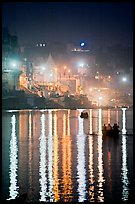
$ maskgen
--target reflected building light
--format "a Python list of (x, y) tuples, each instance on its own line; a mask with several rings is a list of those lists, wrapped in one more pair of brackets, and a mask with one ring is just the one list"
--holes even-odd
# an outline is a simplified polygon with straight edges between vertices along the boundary
[(112, 199), (112, 178), (111, 165), (111, 153), (108, 149), (107, 158), (108, 159), (107, 166), (108, 176), (107, 181), (108, 185), (108, 189), (110, 193)]
[(30, 190), (32, 186), (32, 116), (30, 111), (29, 113), (29, 117), (28, 122), (29, 120), (29, 127), (28, 125), (29, 129), (29, 133), (28, 135), (29, 143), (29, 178)]
[(66, 116), (67, 115), (63, 114), (63, 135), (66, 135)]
[(99, 109), (99, 129), (98, 134), (102, 135), (102, 111), (103, 110)]
[(108, 124), (110, 124), (110, 113), (111, 115), (110, 109), (108, 109)]
[(90, 109), (90, 128), (89, 133), (92, 134), (93, 133), (92, 130), (93, 132), (92, 127), (92, 109)]
[(49, 128), (48, 143), (48, 176), (49, 184), (48, 182), (49, 188), (48, 186), (49, 191), (48, 193), (49, 201), (52, 202), (53, 202), (53, 198), (54, 200), (53, 195), (53, 168), (52, 170), (53, 162), (53, 145), (52, 130), (52, 111), (49, 111), (49, 125), (48, 130)]
[(47, 191), (47, 177), (46, 173), (47, 174), (46, 170), (47, 168), (46, 153), (46, 142), (45, 127), (45, 116), (43, 113), (41, 116), (41, 134), (39, 138), (40, 143), (39, 146), (40, 157), (39, 168), (39, 177), (40, 177), (39, 181), (41, 189), (40, 190), (40, 196), (41, 196), (39, 200), (40, 201), (46, 201)]
[(123, 185), (122, 186), (123, 190), (122, 191), (122, 200), (124, 201), (128, 201), (129, 191), (129, 184), (128, 175), (128, 171), (127, 156), (127, 136), (122, 136), (122, 161), (121, 176), (121, 181)]
[(116, 110), (116, 122), (118, 125), (118, 110)]
[(9, 170), (10, 168), (9, 178), (10, 182), (9, 191), (9, 196), (10, 196), (8, 200), (15, 199), (17, 197), (19, 189), (19, 186), (17, 186), (17, 177), (18, 161), (18, 157), (17, 159), (18, 155), (17, 154), (18, 150), (17, 143), (16, 132), (15, 127), (16, 129), (16, 118), (14, 114), (11, 118), (12, 131), (11, 135), (10, 146), (10, 163)]
[(102, 141), (103, 143), (102, 135), (98, 135), (98, 198), (97, 198), (99, 202), (104, 202), (103, 187), (104, 180), (103, 173), (103, 160), (102, 155), (103, 157), (102, 146)]
[(95, 201), (94, 196), (94, 181), (95, 183), (94, 176), (94, 171), (93, 160), (94, 162), (93, 149), (94, 144), (93, 141), (93, 136), (90, 136), (89, 139), (89, 167), (90, 177), (89, 175), (90, 181), (90, 186), (89, 190), (90, 202), (94, 202)]
[[(64, 113), (63, 115), (63, 130), (62, 147), (62, 165), (63, 181), (63, 187), (62, 191), (63, 189), (62, 195), (64, 203), (65, 202), (71, 202), (72, 200), (72, 188), (71, 171), (71, 140), (70, 135), (66, 135), (66, 117)], [(68, 128), (70, 129), (69, 123), (70, 124), (69, 118), (68, 116), (67, 126), (69, 126)], [(69, 117), (69, 113), (68, 111), (68, 115)], [(70, 132), (70, 130), (67, 131)]]
[(54, 159), (53, 157), (54, 162), (53, 166), (54, 174), (53, 173), (54, 177), (54, 185), (53, 189), (54, 193), (54, 202), (60, 201), (58, 200), (60, 199), (59, 192), (59, 186), (58, 171), (58, 163), (59, 159), (58, 154), (58, 135), (57, 126), (58, 128), (57, 119), (57, 115), (55, 112), (54, 117)]
[(122, 134), (126, 134), (127, 130), (126, 132), (126, 113), (125, 112), (127, 108), (122, 108), (122, 123), (123, 125), (122, 130)]
[(70, 110), (68, 110), (68, 116), (67, 121), (68, 119), (67, 124), (67, 133), (70, 137)]
[(79, 122), (79, 126), (77, 138), (77, 147), (78, 151), (77, 158), (77, 172), (78, 190), (77, 188), (78, 194), (78, 202), (82, 202), (85, 201), (86, 197), (86, 175), (85, 158), (85, 135), (83, 133), (83, 121), (80, 117), (78, 118)]

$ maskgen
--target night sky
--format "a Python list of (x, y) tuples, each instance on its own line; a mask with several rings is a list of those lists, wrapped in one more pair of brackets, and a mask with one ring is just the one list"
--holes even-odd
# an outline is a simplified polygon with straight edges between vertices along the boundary
[(46, 2), (39, 3), (35, 2), (27, 3), (28, 2), (22, 3), (3, 3), (2, 12), (2, 26), (8, 26), (9, 30), (12, 35), (17, 34), (20, 45), (25, 43), (31, 44), (43, 41), (44, 42), (60, 42), (64, 43), (71, 42), (75, 42), (76, 44), (83, 40), (87, 42), (88, 47), (101, 46), (106, 46), (113, 45), (119, 43), (126, 45), (132, 46), (133, 40), (133, 18), (132, 3), (112, 3), (104, 3), (92, 2), (88, 3), (84, 2), (68, 3), (57, 2), (45, 3)]

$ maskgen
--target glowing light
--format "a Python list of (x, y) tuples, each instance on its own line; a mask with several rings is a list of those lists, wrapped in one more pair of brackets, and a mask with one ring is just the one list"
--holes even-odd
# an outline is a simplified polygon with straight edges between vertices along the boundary
[(18, 162), (17, 155), (18, 149), (17, 145), (16, 130), (15, 131), (16, 125), (16, 119), (14, 114), (11, 118), (12, 131), (11, 135), (10, 146), (10, 167), (9, 165), (10, 171), (9, 177), (10, 183), (9, 192), (10, 198), (6, 200), (15, 199), (17, 197), (19, 188), (17, 185), (17, 176)]
[[(63, 201), (66, 202), (71, 202), (72, 200), (72, 187), (71, 170), (71, 153), (72, 155), (71, 146), (71, 142), (70, 129), (70, 125), (69, 116), (70, 112), (68, 110), (68, 117), (66, 117), (66, 114), (63, 114), (63, 130), (62, 147), (62, 174), (63, 172), (62, 193)], [(66, 134), (66, 127), (67, 129), (67, 133), (69, 134)]]
[[(93, 148), (94, 144), (93, 140), (93, 136), (90, 136), (89, 139), (89, 167), (90, 177), (89, 175), (90, 185), (89, 191), (90, 197), (90, 202), (94, 202), (95, 201), (94, 196), (94, 170), (93, 159), (94, 161)], [(91, 110), (92, 112), (92, 109)]]
[(86, 44), (83, 42), (81, 42), (80, 45), (82, 47)]
[(101, 96), (97, 99), (102, 100), (102, 96)]
[(122, 188), (123, 186), (122, 196), (122, 200), (124, 201), (128, 201), (129, 191), (129, 184), (128, 175), (128, 171), (127, 156), (127, 136), (122, 136), (122, 161), (121, 176), (121, 180), (123, 185)]
[(125, 112), (127, 108), (122, 108), (122, 113), (123, 111), (122, 116), (122, 123), (123, 125), (122, 130), (122, 134), (126, 134), (127, 130), (126, 132), (126, 116)]
[(127, 80), (126, 76), (125, 78), (124, 76), (122, 79), (123, 82), (126, 82)]
[(41, 116), (41, 134), (39, 139), (40, 143), (40, 147), (39, 149), (40, 155), (39, 170), (39, 174), (40, 178), (39, 181), (41, 189), (40, 190), (40, 196), (41, 196), (39, 200), (42, 201), (46, 201), (47, 191), (47, 177), (46, 173), (47, 175), (46, 169), (47, 165), (46, 156), (46, 143), (45, 128), (45, 116), (43, 113)]
[(95, 79), (98, 79), (100, 77), (96, 76), (95, 75)]
[[(102, 133), (101, 136), (99, 133), (98, 138), (98, 198), (97, 198), (99, 202), (104, 202), (103, 186), (103, 182), (105, 181), (103, 175), (103, 161), (102, 154), (103, 156), (102, 147), (102, 141), (103, 143), (102, 139), (103, 141), (102, 137)], [(99, 109), (99, 125), (101, 125), (101, 109)]]
[(85, 65), (82, 63), (80, 63), (79, 66), (82, 67)]
[(99, 132), (97, 133), (102, 134), (102, 111), (103, 110), (99, 109)]
[(85, 135), (83, 135), (83, 121), (80, 117), (78, 118), (79, 122), (79, 128), (77, 138), (77, 145), (78, 149), (77, 160), (78, 161), (77, 168), (78, 184), (78, 188), (77, 190), (79, 195), (78, 202), (83, 202), (85, 200), (86, 194), (86, 177), (85, 160), (85, 153), (84, 155), (85, 149)]
[(53, 163), (52, 161), (53, 155), (52, 151), (53, 153), (53, 146), (52, 142), (53, 144), (52, 133), (52, 111), (49, 111), (49, 117), (48, 119), (49, 123), (48, 130), (49, 128), (48, 143), (48, 183), (49, 187), (48, 191), (49, 190), (48, 194), (50, 202), (52, 202), (54, 198), (53, 195), (53, 171), (52, 167)]
[(54, 177), (54, 189), (53, 187), (54, 195), (54, 200), (56, 203), (59, 199), (60, 198), (59, 193), (59, 185), (58, 170), (58, 163), (59, 159), (58, 154), (58, 135), (57, 124), (58, 126), (57, 120), (57, 118), (58, 120), (57, 115), (55, 111), (54, 118), (54, 161), (53, 166), (54, 172), (53, 170), (54, 174), (53, 173)]

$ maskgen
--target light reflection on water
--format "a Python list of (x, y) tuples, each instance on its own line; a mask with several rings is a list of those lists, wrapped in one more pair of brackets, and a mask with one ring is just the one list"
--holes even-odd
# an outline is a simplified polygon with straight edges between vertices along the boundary
[(9, 170), (10, 168), (9, 177), (10, 181), (9, 192), (9, 196), (10, 196), (8, 200), (13, 199), (15, 199), (16, 198), (18, 194), (19, 186), (17, 186), (17, 178), (18, 162), (18, 151), (16, 131), (16, 119), (15, 115), (12, 115), (11, 120), (11, 125), (12, 125), (11, 129), (11, 133), (10, 148), (10, 163)]
[[(77, 162), (78, 163), (77, 166), (77, 175), (78, 187), (77, 192), (78, 190), (78, 202), (84, 202), (86, 198), (86, 175), (85, 158), (85, 140), (86, 136), (83, 133), (83, 120), (80, 118), (78, 118), (79, 125), (78, 126), (77, 144), (78, 153)], [(80, 116), (80, 113), (79, 114)]]
[(122, 185), (123, 183), (122, 188), (123, 188), (122, 193), (122, 200), (124, 201), (128, 201), (129, 189), (128, 171), (127, 164), (127, 136), (125, 135), (126, 133), (126, 108), (122, 108), (122, 113), (123, 111), (122, 118), (122, 124), (123, 122), (122, 132), (123, 136), (122, 134), (122, 164), (121, 173)]
[[(4, 137), (2, 147), (7, 149), (6, 153), (10, 152), (9, 156), (10, 160), (9, 169), (9, 175), (10, 185), (5, 184), (4, 189), (7, 189), (6, 198), (13, 199), (19, 194), (26, 192), (28, 193), (28, 201), (36, 201), (55, 202), (59, 201), (68, 202), (76, 201), (81, 202), (87, 201), (94, 202), (98, 201), (99, 202), (109, 201), (117, 199), (127, 201), (130, 196), (130, 185), (132, 178), (130, 177), (129, 166), (129, 160), (130, 154), (128, 144), (133, 136), (126, 136), (128, 122), (130, 123), (126, 117), (127, 111), (122, 110), (106, 110), (106, 111), (99, 109), (95, 110), (89, 109), (89, 119), (83, 119), (79, 117), (82, 110), (56, 110), (34, 111), (21, 111), (17, 113), (6, 113), (6, 117), (11, 119), (10, 142), (8, 145), (8, 140), (5, 140), (6, 134), (2, 136)], [(118, 121), (121, 128), (122, 134), (117, 138), (102, 137), (102, 125), (108, 122), (112, 124), (112, 120), (114, 122)], [(15, 114), (20, 114), (18, 120), (17, 118)], [(94, 131), (98, 135), (91, 135)], [(3, 177), (6, 172), (3, 168)], [(6, 123), (6, 127), (10, 128), (10, 126)], [(119, 191), (119, 198), (116, 196)], [(19, 132), (16, 131), (18, 125)], [(132, 170), (130, 167), (131, 174), (132, 176)], [(120, 182), (116, 182), (120, 179)]]
[(46, 153), (46, 144), (45, 129), (45, 116), (43, 113), (41, 116), (41, 134), (39, 140), (40, 141), (39, 148), (40, 157), (39, 166), (39, 171), (40, 179), (39, 177), (40, 189), (40, 199), (38, 200), (42, 201), (46, 201), (47, 191), (47, 174), (46, 176), (47, 172), (46, 170), (47, 166)]

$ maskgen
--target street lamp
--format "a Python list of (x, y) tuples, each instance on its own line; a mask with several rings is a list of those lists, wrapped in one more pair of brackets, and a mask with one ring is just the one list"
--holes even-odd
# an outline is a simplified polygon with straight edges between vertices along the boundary
[(16, 86), (15, 83), (16, 85), (15, 81), (15, 77), (17, 77), (15, 75), (17, 70), (14, 68), (17, 68), (17, 62), (16, 61), (12, 61), (11, 64), (12, 69), (13, 67), (12, 71), (14, 79), (14, 83), (13, 87), (14, 91)]

